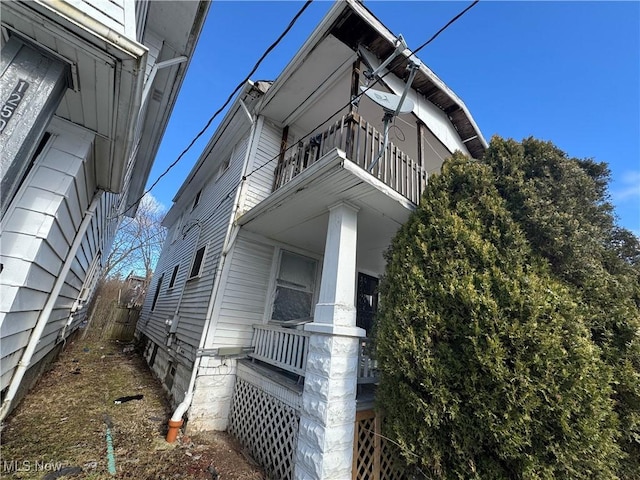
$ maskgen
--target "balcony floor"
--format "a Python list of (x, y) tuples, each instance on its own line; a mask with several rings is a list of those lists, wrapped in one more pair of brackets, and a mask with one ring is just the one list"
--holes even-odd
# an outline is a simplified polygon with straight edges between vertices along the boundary
[(273, 193), (265, 200), (239, 218), (238, 223), (248, 231), (322, 255), (324, 250), (328, 218), (328, 208), (342, 201), (348, 202), (358, 207), (358, 244), (359, 266), (374, 272), (384, 272), (384, 261), (382, 254), (399, 228), (408, 218), (416, 205), (346, 158), (343, 151), (333, 150)]

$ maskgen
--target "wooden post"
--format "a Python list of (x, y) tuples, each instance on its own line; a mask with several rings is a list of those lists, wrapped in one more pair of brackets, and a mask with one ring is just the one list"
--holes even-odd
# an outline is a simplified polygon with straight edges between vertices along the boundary
[[(354, 105), (353, 101), (359, 95), (358, 91), (360, 71), (360, 59), (356, 59), (352, 65), (351, 88), (350, 96), (351, 102), (349, 108), (349, 112), (352, 113), (357, 112), (357, 105)], [(353, 117), (351, 114), (349, 117), (345, 146), (347, 158), (353, 161), (354, 146), (354, 126)]]
[(423, 185), (422, 171), (426, 162), (425, 161), (424, 156), (425, 154), (423, 146), (424, 136), (424, 131), (425, 125), (419, 118), (417, 121), (417, 153), (418, 158), (416, 159), (417, 165), (417, 184), (416, 186), (417, 192), (415, 203), (418, 204), (422, 193), (424, 189), (425, 185)]
[(381, 436), (382, 431), (381, 426), (381, 415), (376, 411), (374, 418), (374, 468), (373, 468), (375, 480), (380, 480), (381, 468), (382, 439)]
[(357, 105), (354, 105), (353, 101), (359, 94), (358, 89), (359, 85), (360, 69), (360, 60), (359, 58), (354, 61), (352, 66), (351, 87), (351, 95), (350, 112), (357, 111)]
[(424, 131), (424, 124), (419, 118), (417, 121), (417, 154), (418, 158), (416, 160), (419, 166), (424, 165), (423, 159), (424, 153), (423, 147)]
[(281, 143), (279, 158), (274, 177), (274, 184), (272, 190), (274, 191), (281, 186), (280, 178), (282, 174), (285, 155), (287, 149), (288, 135), (289, 127), (288, 125), (283, 128)]

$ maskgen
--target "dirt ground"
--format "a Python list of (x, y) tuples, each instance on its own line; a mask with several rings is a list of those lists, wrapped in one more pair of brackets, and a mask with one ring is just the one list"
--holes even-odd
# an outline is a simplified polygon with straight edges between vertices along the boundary
[[(169, 445), (165, 440), (167, 422), (171, 412), (160, 384), (151, 374), (142, 358), (123, 343), (78, 338), (70, 343), (50, 369), (6, 421), (1, 434), (0, 478), (49, 480), (73, 478), (98, 480), (102, 479), (173, 480), (183, 479), (200, 480), (260, 480), (264, 478), (262, 471), (231, 437), (223, 433), (215, 434), (180, 435), (175, 443)], [(107, 423), (113, 425), (110, 429), (115, 457), (116, 475), (109, 475), (107, 457)], [(114, 404), (115, 398), (143, 394), (143, 399)]]

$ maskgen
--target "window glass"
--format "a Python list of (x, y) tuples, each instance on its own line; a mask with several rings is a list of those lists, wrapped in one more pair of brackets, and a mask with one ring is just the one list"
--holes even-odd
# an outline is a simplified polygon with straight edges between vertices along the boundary
[(205, 250), (206, 247), (202, 247), (197, 250), (189, 277), (190, 279), (199, 276), (201, 271)]
[(282, 254), (278, 278), (278, 282), (295, 287), (305, 289), (308, 291), (312, 291), (315, 281), (316, 260), (309, 258), (283, 251)]
[(160, 277), (156, 287), (151, 307), (152, 312), (155, 308), (159, 295), (164, 276), (164, 274), (163, 273)]
[(276, 289), (272, 313), (272, 320), (285, 321), (307, 317), (311, 316), (317, 266), (316, 260), (289, 252), (283, 251), (281, 257), (278, 275), (276, 282)]
[(179, 267), (179, 265), (176, 265), (173, 270), (168, 287), (170, 289), (174, 286), (176, 279)]
[(199, 205), (202, 192), (202, 190), (200, 190), (196, 195), (196, 196), (193, 203), (192, 210), (196, 208)]

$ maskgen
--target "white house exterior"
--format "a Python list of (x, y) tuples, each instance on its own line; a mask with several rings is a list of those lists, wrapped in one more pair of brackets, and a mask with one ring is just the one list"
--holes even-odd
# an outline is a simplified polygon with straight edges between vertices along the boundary
[(134, 216), (162, 136), (209, 6), (207, 2), (160, 2), (124, 0), (35, 0), (1, 2), (0, 152), (2, 181), (1, 198), (1, 361), (2, 419), (6, 416), (86, 316), (86, 308), (122, 215)]
[[(174, 418), (186, 413), (189, 429), (228, 430), (238, 437), (264, 466), (271, 479), (394, 478), (387, 459), (370, 460), (358, 452), (362, 442), (371, 441), (371, 451), (377, 450), (369, 431), (355, 421), (367, 421), (373, 430), (377, 420), (363, 413), (372, 409), (376, 364), (369, 358), (366, 340), (377, 304), (376, 282), (386, 268), (383, 253), (418, 201), (430, 173), (438, 171), (443, 160), (457, 150), (479, 158), (487, 145), (462, 101), (424, 65), (420, 66), (408, 92), (414, 108), (403, 116), (381, 160), (371, 168), (382, 146), (382, 108), (365, 96), (350, 103), (368, 81), (364, 73), (375, 69), (396, 49), (397, 39), (358, 1), (338, 1), (276, 80), (246, 84), (176, 196), (163, 224), (170, 229), (142, 310), (137, 335), (146, 343), (145, 356), (178, 407)], [(402, 94), (411, 52), (406, 49), (382, 71), (376, 90)]]

